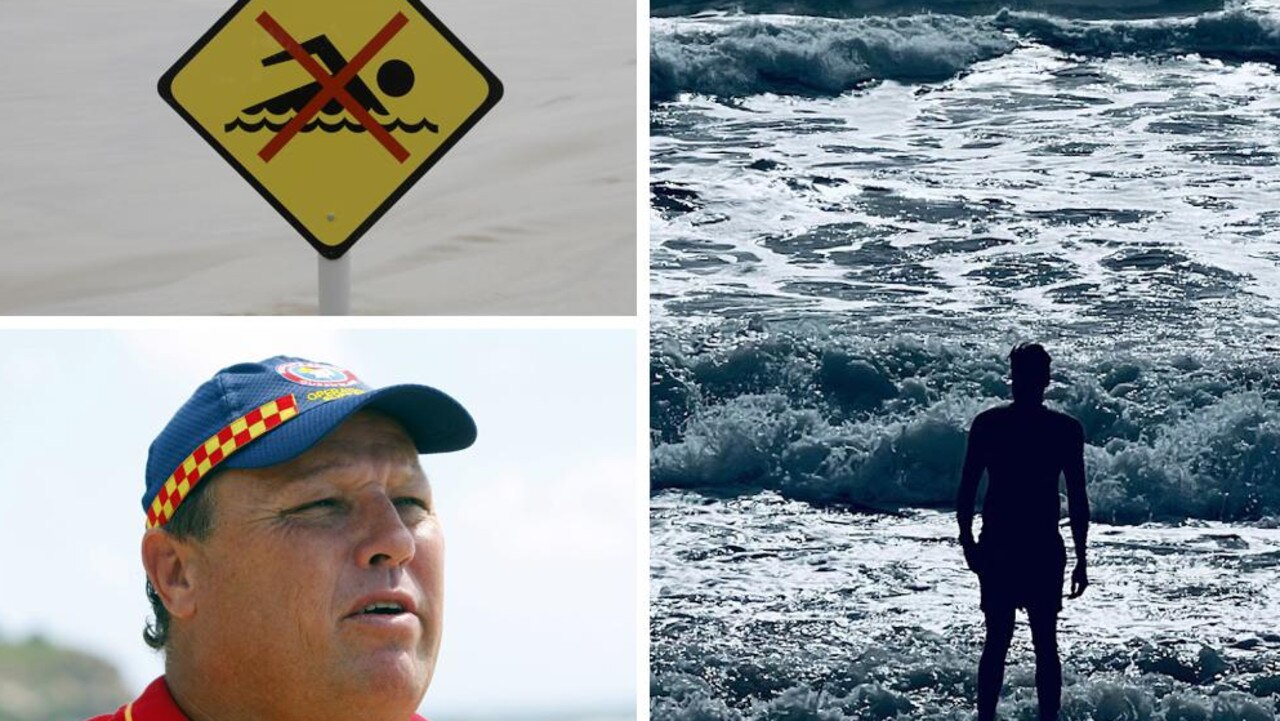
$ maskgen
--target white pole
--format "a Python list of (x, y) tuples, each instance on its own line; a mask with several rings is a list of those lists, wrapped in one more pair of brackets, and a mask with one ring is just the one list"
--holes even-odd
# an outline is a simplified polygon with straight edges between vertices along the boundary
[(317, 254), (318, 264), (319, 313), (326, 316), (341, 315), (348, 315), (350, 311), (350, 252), (338, 259), (332, 260)]

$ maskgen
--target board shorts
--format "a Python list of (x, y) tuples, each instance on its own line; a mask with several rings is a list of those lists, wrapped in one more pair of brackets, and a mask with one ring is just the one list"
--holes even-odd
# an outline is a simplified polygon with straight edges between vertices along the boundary
[(1059, 534), (1055, 533), (1048, 537), (1036, 540), (1017, 538), (1006, 541), (983, 537), (978, 541), (978, 571), (981, 593), (981, 609), (987, 613), (1010, 611), (1020, 608), (1033, 612), (1048, 612), (1057, 613), (1061, 611), (1066, 562), (1065, 544)]

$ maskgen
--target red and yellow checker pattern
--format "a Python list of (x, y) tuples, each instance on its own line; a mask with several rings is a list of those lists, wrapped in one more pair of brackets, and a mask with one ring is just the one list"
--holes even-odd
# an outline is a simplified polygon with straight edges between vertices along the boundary
[(248, 443), (297, 415), (298, 411), (294, 395), (288, 394), (271, 401), (238, 418), (209, 438), (187, 457), (168, 478), (148, 509), (146, 527), (150, 529), (164, 525), (198, 482), (220, 463)]

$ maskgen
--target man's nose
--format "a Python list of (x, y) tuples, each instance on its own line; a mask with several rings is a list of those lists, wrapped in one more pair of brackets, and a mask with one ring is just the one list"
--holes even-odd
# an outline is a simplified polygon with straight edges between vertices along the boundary
[(413, 560), (416, 547), (414, 535), (401, 516), (399, 510), (391, 499), (384, 496), (374, 500), (369, 500), (362, 512), (360, 528), (363, 535), (357, 550), (357, 563), (363, 566), (401, 566)]

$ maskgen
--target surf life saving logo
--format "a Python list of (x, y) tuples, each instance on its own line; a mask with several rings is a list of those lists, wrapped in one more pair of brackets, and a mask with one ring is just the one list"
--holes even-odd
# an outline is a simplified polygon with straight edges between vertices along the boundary
[(501, 83), (419, 0), (240, 0), (159, 80), (160, 95), (325, 257), (339, 258), (502, 97)]
[(356, 385), (361, 381), (350, 371), (327, 364), (304, 362), (291, 362), (276, 366), (276, 372), (287, 380), (300, 385), (323, 387), (342, 387)]

